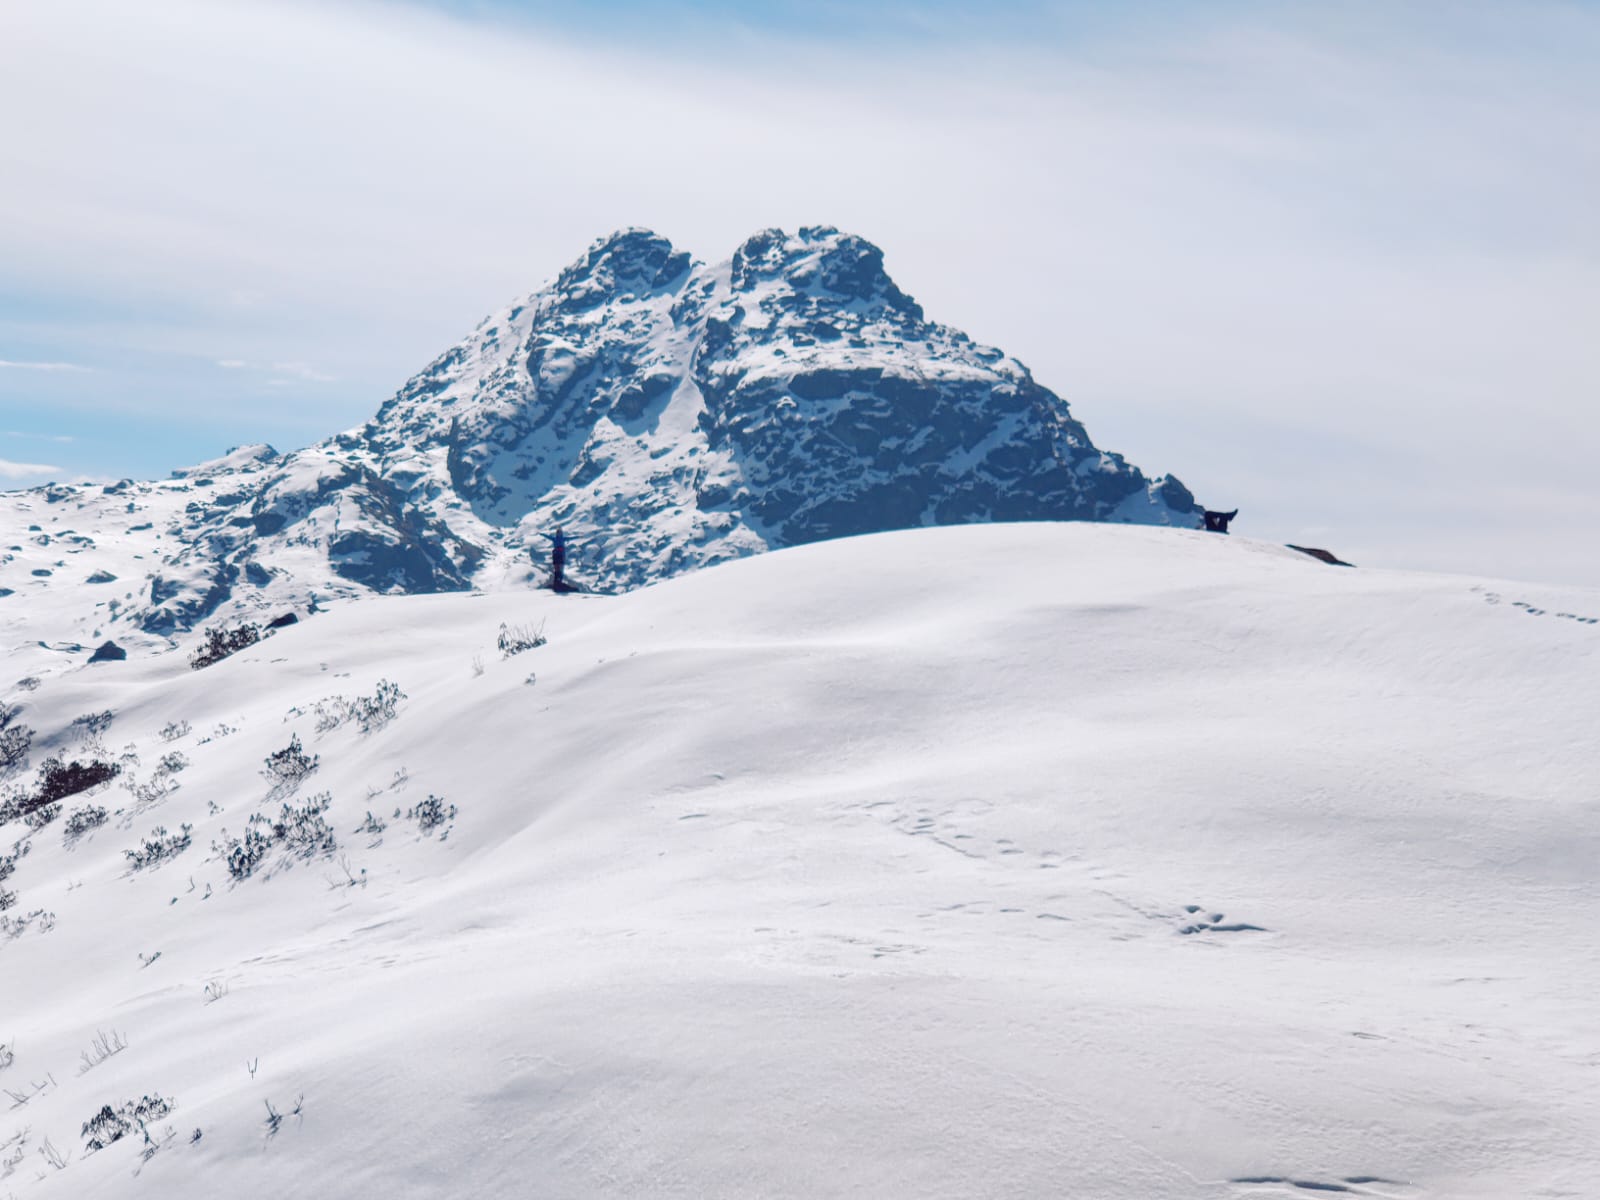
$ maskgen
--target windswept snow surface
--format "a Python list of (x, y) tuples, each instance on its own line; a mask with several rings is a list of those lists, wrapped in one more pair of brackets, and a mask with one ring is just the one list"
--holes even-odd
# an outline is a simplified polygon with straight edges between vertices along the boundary
[[(199, 673), (177, 653), (66, 671), (7, 697), (38, 732), (34, 768), (81, 713), (114, 711), (102, 741), (147, 786), (163, 753), (185, 754), (177, 791), (142, 805), (120, 784), (85, 799), (115, 811), (68, 850), (59, 819), (36, 833), (4, 887), (17, 893), (0, 946), (0, 1042), (1, 1196), (34, 1197), (1056, 1197), (1592, 1197), (1600, 1177), (1597, 730), (1600, 593), (1391, 572), (1335, 570), (1284, 548), (1178, 530), (1033, 523), (954, 527), (822, 543), (730, 563), (615, 598), (518, 594), (366, 598), (334, 608)], [(279, 813), (260, 768), (294, 734), (321, 763), (291, 800), (329, 792), (337, 851), (304, 859), (276, 847), (252, 877), (235, 884), (210, 848), (257, 811)], [(317, 730), (316, 701), (372, 693), (383, 678), (407, 693), (387, 728)], [(149, 1095), (176, 1106), (139, 1133), (88, 1154), (79, 1129), (98, 1111)], [(123, 852), (188, 822), (193, 844), (167, 862), (131, 873)], [(549, 644), (503, 659), (494, 646), (500, 623), (544, 625)], [(426, 834), (408, 817), (432, 793), (458, 814)], [(80, 1056), (102, 1032), (128, 1047), (80, 1075)], [(166, 743), (156, 731), (183, 720), (193, 731)]]

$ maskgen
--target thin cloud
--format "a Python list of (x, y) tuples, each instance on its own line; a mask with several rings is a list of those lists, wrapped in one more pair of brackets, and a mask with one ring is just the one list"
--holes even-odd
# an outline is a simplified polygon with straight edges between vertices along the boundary
[(0, 359), (0, 368), (8, 369), (29, 370), (52, 372), (86, 372), (93, 369), (79, 364), (59, 362), (35, 361), (21, 361)]
[(280, 362), (273, 364), (272, 369), (277, 372), (290, 376), (296, 379), (311, 382), (333, 382), (336, 377), (321, 371), (310, 365), (302, 362)]
[(333, 382), (338, 378), (304, 361), (282, 361), (266, 364), (233, 358), (213, 360), (216, 367), (232, 371), (248, 371), (262, 373), (272, 373), (278, 377), (267, 381), (269, 386), (283, 386), (297, 382)]
[(75, 442), (75, 438), (69, 435), (31, 433), (20, 431), (4, 431), (0, 436), (65, 444)]
[(62, 472), (62, 468), (56, 465), (19, 462), (0, 458), (0, 478), (13, 479), (20, 479)]

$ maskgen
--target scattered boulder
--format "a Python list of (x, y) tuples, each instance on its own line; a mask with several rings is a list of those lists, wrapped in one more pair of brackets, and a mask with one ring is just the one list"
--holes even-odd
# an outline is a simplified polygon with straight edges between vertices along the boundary
[(290, 612), (283, 614), (269, 622), (265, 628), (273, 630), (283, 628), (298, 623), (299, 619), (295, 613)]
[(90, 663), (114, 661), (121, 661), (127, 659), (127, 651), (112, 640), (108, 640), (97, 648), (89, 660)]
[(117, 576), (105, 570), (97, 570), (87, 578), (86, 582), (92, 584), (103, 584), (117, 581)]

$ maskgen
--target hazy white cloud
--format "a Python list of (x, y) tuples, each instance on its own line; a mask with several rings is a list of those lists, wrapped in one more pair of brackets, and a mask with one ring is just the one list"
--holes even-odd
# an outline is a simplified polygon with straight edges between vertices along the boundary
[[(0, 111), (29, 112), (0, 139), (0, 253), (12, 280), (172, 306), (172, 329), (140, 325), (139, 345), (229, 345), (240, 388), (150, 399), (216, 418), (230, 401), (248, 441), (263, 383), (280, 389), (271, 414), (312, 438), (366, 418), (385, 394), (495, 306), (549, 278), (595, 237), (621, 225), (648, 224), (702, 257), (719, 258), (761, 226), (832, 222), (879, 242), (898, 281), (939, 318), (1009, 350), (1070, 401), (1098, 441), (1152, 470), (1177, 472), (1205, 498), (1246, 508), (1242, 531), (1286, 538), (1310, 524), (1405, 563), (1465, 526), (1491, 571), (1532, 543), (1485, 521), (1501, 491), (1571, 480), (1565, 504), (1600, 505), (1591, 456), (1599, 441), (1600, 224), (1591, 212), (1600, 188), (1600, 12), (1540, 2), (1411, 10), (1382, 3), (1196, 6), (1183, 20), (1021, 45), (930, 37), (913, 46), (775, 39), (750, 31), (657, 50), (458, 21), (400, 4), (191, 0), (62, 0), (0, 8)], [(1571, 514), (1518, 504), (1523, 535)], [(339, 379), (339, 397), (290, 385)]]
[(76, 364), (60, 362), (19, 361), (0, 359), (0, 369), (11, 369), (53, 372), (70, 372), (89, 371), (88, 367)]
[(274, 362), (270, 364), (257, 363), (240, 359), (214, 359), (216, 367), (228, 370), (238, 370), (262, 373), (273, 373), (280, 377), (267, 381), (273, 385), (284, 385), (297, 382), (333, 382), (338, 378), (306, 362), (292, 361)]
[(0, 477), (9, 480), (21, 480), (60, 472), (61, 468), (55, 465), (20, 462), (0, 458)]
[(311, 382), (333, 382), (336, 377), (321, 371), (311, 365), (301, 362), (280, 362), (272, 364), (272, 370), (289, 376), (296, 380)]

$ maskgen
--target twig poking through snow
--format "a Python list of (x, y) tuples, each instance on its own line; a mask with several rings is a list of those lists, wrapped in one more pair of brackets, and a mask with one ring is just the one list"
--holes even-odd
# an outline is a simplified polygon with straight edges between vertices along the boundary
[(123, 1035), (114, 1030), (109, 1035), (99, 1030), (89, 1049), (82, 1052), (79, 1074), (83, 1074), (127, 1048), (128, 1043)]

